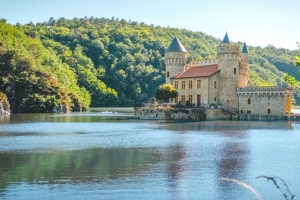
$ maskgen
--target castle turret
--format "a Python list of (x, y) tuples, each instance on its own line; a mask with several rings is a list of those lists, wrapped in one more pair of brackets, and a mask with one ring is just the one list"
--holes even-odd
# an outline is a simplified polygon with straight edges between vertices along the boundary
[(249, 58), (248, 51), (247, 47), (246, 42), (244, 42), (241, 54), (241, 59), (240, 72), (240, 76), (238, 86), (241, 87), (246, 87), (248, 83), (249, 77)]
[(168, 48), (166, 49), (165, 54), (166, 74), (166, 83), (171, 83), (171, 77), (176, 75), (184, 71), (186, 62), (187, 52), (186, 50), (177, 37), (175, 37), (172, 41)]
[(229, 106), (236, 108), (238, 108), (238, 99), (236, 91), (238, 85), (240, 65), (240, 49), (239, 47), (235, 45), (231, 45), (230, 42), (227, 32), (225, 36), (218, 48), (218, 67), (220, 71), (219, 82), (220, 84), (218, 85), (219, 91), (219, 103), (227, 104)]

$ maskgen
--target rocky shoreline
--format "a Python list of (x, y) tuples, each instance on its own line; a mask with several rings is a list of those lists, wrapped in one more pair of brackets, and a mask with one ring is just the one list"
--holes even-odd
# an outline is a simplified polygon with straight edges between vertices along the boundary
[(0, 92), (0, 116), (3, 115), (10, 115), (10, 105), (7, 99), (7, 96), (4, 94)]

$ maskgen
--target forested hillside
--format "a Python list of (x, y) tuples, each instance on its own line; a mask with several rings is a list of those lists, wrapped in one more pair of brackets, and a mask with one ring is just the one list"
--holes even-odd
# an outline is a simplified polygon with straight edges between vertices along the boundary
[[(164, 82), (164, 52), (174, 36), (178, 37), (189, 53), (188, 61), (215, 58), (220, 40), (204, 33), (175, 28), (163, 27), (130, 21), (115, 19), (97, 18), (91, 17), (89, 18), (76, 18), (69, 20), (62, 18), (56, 20), (52, 18), (47, 22), (12, 26), (2, 21), (0, 26), (1, 58), (0, 62), (1, 72), (0, 91), (6, 93), (10, 100), (17, 106), (16, 111), (25, 111), (18, 107), (23, 103), (38, 102), (42, 104), (49, 101), (53, 101), (55, 105), (67, 99), (73, 106), (77, 103), (87, 107), (91, 98), (91, 106), (133, 106), (135, 102), (145, 101), (154, 96), (154, 89)], [(280, 85), (284, 84), (282, 77), (283, 73), (288, 73), (296, 78), (300, 79), (299, 69), (294, 67), (294, 56), (296, 52), (285, 49), (279, 49), (270, 45), (265, 48), (255, 47), (248, 47), (250, 58), (250, 85)], [(7, 92), (7, 88), (17, 87), (13, 92)], [(16, 100), (16, 93), (21, 93), (21, 99)], [(220, 39), (225, 33), (221, 32)], [(241, 42), (236, 43), (242, 47)], [(22, 85), (18, 85), (21, 80)]]

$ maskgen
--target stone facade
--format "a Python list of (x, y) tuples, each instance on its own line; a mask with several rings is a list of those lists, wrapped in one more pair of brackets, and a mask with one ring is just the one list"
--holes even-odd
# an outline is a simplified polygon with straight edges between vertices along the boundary
[(134, 115), (135, 119), (142, 119), (147, 120), (151, 119), (162, 120), (195, 120), (204, 119), (206, 110), (205, 109), (197, 108), (183, 108), (185, 107), (180, 108), (176, 108), (160, 106), (155, 106), (153, 107), (138, 107), (134, 108)]
[(261, 120), (284, 119), (286, 114), (291, 113), (291, 99), (293, 95), (293, 89), (289, 87), (256, 87), (248, 86), (249, 74), (249, 56), (246, 44), (244, 43), (242, 50), (237, 45), (231, 45), (227, 33), (217, 49), (217, 58), (212, 60), (197, 61), (193, 61), (188, 69), (185, 68), (187, 52), (176, 36), (172, 41), (165, 53), (166, 75), (166, 83), (170, 83), (177, 89), (179, 96), (172, 101), (177, 105), (188, 106), (184, 108), (167, 108), (163, 107), (159, 108), (135, 108), (134, 117), (140, 119), (198, 119), (204, 116), (208, 119), (236, 119)]
[[(222, 112), (214, 112), (208, 113), (207, 117), (212, 116), (216, 118), (228, 117), (234, 115), (284, 115), (291, 111), (291, 100), (293, 93), (293, 89), (288, 87), (248, 87), (249, 73), (249, 55), (245, 42), (241, 51), (239, 46), (231, 45), (227, 33), (217, 49), (217, 58), (213, 60), (196, 61), (192, 62), (190, 68), (186, 69), (184, 67), (186, 59), (186, 51), (178, 39), (176, 38), (177, 45), (174, 46), (174, 39), (166, 51), (166, 59), (165, 61), (167, 74), (166, 83), (171, 83), (177, 90), (179, 94), (178, 98), (174, 99), (173, 103), (186, 104), (191, 104), (196, 107), (203, 107), (208, 108), (213, 105), (223, 106)], [(224, 111), (230, 114), (224, 114)], [(177, 48), (179, 46), (182, 48)]]
[[(218, 87), (219, 73), (217, 73), (209, 77), (189, 78), (180, 79), (173, 81), (173, 85), (177, 90), (179, 94), (178, 98), (174, 99), (174, 103), (177, 103), (185, 105), (188, 100), (189, 104), (194, 104), (197, 108), (197, 103), (201, 104), (198, 107), (204, 104), (210, 105), (211, 104), (217, 104), (218, 94)], [(216, 82), (216, 87), (214, 87), (214, 82)]]
[(293, 88), (289, 87), (243, 87), (237, 89), (237, 92), (239, 100), (239, 112), (242, 116), (243, 114), (260, 115), (284, 115), (290, 112), (291, 108), (290, 109), (290, 105), (291, 98), (293, 94)]

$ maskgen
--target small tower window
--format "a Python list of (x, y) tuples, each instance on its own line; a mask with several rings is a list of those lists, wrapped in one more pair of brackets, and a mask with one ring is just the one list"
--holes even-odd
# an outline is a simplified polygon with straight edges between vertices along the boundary
[(217, 81), (214, 81), (214, 87), (216, 90), (217, 86)]
[(267, 114), (270, 115), (271, 113), (271, 109), (267, 109)]
[(168, 76), (168, 79), (170, 74), (168, 70), (166, 73), (167, 78)]
[(234, 74), (236, 74), (236, 68), (234, 68)]
[(251, 99), (249, 97), (247, 100), (247, 104), (250, 105), (251, 103)]

